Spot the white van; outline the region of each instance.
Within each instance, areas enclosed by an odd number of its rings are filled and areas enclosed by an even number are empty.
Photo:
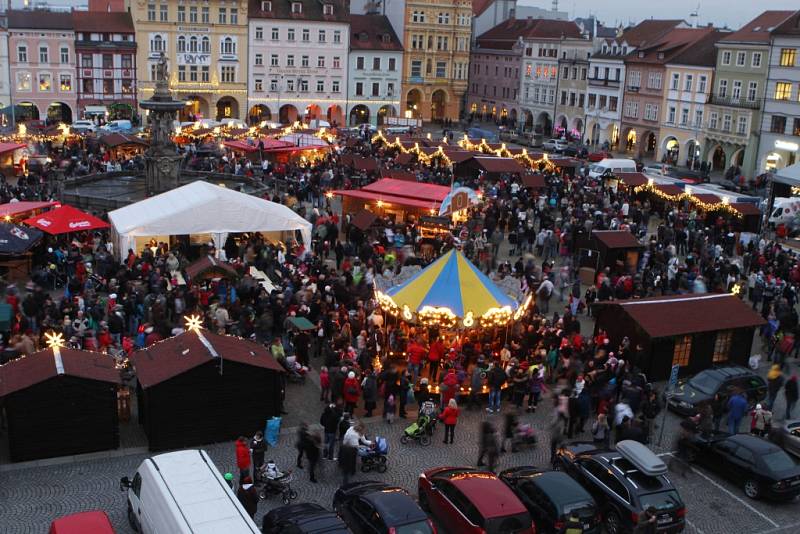
[[[255,534],[260,532],[205,451],[199,450],[183,450],[154,456],[143,461],[132,480],[124,476],[120,482],[120,490],[127,490],[128,504],[128,519],[134,529],[143,534]]]
[[[796,218],[800,217],[800,198],[796,198],[776,197],[774,200],[774,205],[768,221],[770,225],[775,226],[782,224],[788,224],[793,222]]]
[[[636,167],[636,163],[631,159],[613,159],[607,158],[589,166],[589,178],[597,178],[602,176],[609,171],[614,174],[625,172],[637,172]]]
[[[112,120],[100,128],[105,131],[112,132],[130,131],[132,128],[132,124],[130,120]]]

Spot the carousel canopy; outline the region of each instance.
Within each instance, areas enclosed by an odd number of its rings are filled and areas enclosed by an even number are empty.
[[[530,297],[521,305],[513,298],[506,294],[459,251],[453,249],[444,255],[410,279],[402,284],[389,289],[385,294],[379,292],[378,299],[383,308],[400,315],[403,319],[410,320],[417,318],[424,324],[439,324],[454,327],[457,319],[466,327],[477,325],[479,321],[483,325],[501,325],[507,323],[512,317],[519,318],[530,303]]]

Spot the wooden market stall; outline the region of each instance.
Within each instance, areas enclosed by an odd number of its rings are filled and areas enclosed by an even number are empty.
[[[481,174],[488,179],[497,179],[505,175],[515,175],[520,176],[525,172],[525,168],[515,159],[510,157],[504,158],[492,156],[474,154],[469,158],[457,164],[456,165],[456,176],[463,178],[476,178]]]
[[[335,190],[331,194],[342,196],[342,215],[353,214],[365,209],[380,216],[387,216],[397,222],[402,222],[410,215],[418,216],[437,214],[442,202],[452,190],[448,187],[427,183],[413,183],[408,181],[391,178],[383,178],[359,189],[347,190]]]
[[[645,248],[630,231],[622,230],[593,230],[591,236],[591,248],[599,252],[599,269],[610,268],[613,273],[621,273],[634,274],[637,270],[640,254]]]
[[[121,133],[110,133],[102,136],[98,142],[107,149],[111,157],[115,159],[126,159],[142,153],[146,150],[149,145],[147,142],[137,136]]]
[[[641,369],[652,382],[669,379],[672,365],[680,365],[680,376],[691,375],[717,364],[729,364],[748,365],[755,329],[765,323],[764,319],[737,296],[728,293],[679,295],[636,300],[607,302],[595,304],[595,334],[600,329],[605,330],[610,339],[610,346],[617,347],[625,336],[630,339],[632,348],[641,345],[642,350],[633,363]]]

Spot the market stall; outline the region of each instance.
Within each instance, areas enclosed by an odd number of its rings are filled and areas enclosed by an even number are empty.
[[[455,172],[456,176],[464,178],[477,178],[479,175],[489,179],[496,179],[506,175],[521,175],[525,172],[525,168],[515,159],[510,157],[500,157],[481,155],[472,155],[471,157],[455,165]]]
[[[629,230],[593,230],[591,248],[599,252],[599,270],[609,267],[614,274],[633,274],[637,272],[640,255],[645,247]]]
[[[35,227],[51,235],[57,235],[75,232],[99,229],[105,229],[109,227],[108,223],[100,219],[71,206],[63,205],[62,206],[36,216],[26,219],[23,223],[29,226]]]
[[[404,221],[408,215],[418,216],[436,214],[441,204],[451,191],[449,187],[426,183],[413,183],[408,181],[389,178],[384,178],[359,189],[351,190],[338,190],[330,192],[330,196],[337,195],[343,197],[342,207],[343,215],[358,213],[363,209],[367,209],[381,216],[388,216],[398,222]]]
[[[286,206],[202,181],[196,181],[109,213],[113,237],[117,244],[116,251],[123,255],[130,249],[139,251],[153,239],[163,242],[169,242],[177,236],[189,236],[204,243],[215,242],[217,251],[223,247],[230,233],[258,232],[275,241],[282,241],[294,237],[296,231],[300,232],[305,249],[310,251],[312,224]]]
[[[0,222],[0,274],[6,282],[23,281],[29,279],[31,268],[31,256],[28,252],[42,240],[43,233],[35,228],[22,227],[11,223]]]
[[[42,213],[50,208],[61,205],[55,201],[13,201],[5,204],[0,204],[0,218],[6,222],[21,221],[35,215]]]
[[[111,157],[115,159],[127,159],[136,155],[141,154],[146,150],[149,144],[138,136],[121,133],[110,133],[102,136],[99,140],[100,144],[106,147]]]

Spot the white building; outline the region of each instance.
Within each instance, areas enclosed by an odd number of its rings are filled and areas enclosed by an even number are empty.
[[[624,56],[633,49],[622,39],[603,40],[599,48],[589,59],[589,65],[586,108],[586,140],[593,145],[603,145],[607,142],[610,147],[615,146],[618,142],[621,123],[621,116],[625,74]]]
[[[761,132],[757,162],[756,173],[780,169],[796,163],[800,160],[800,10],[772,31],[766,95],[762,117]]]
[[[383,15],[351,15],[350,53],[348,63],[347,118],[350,126],[368,122],[379,125],[383,123],[385,118],[399,115],[403,61],[403,47],[388,18]]]
[[[252,120],[270,120],[289,123],[302,119],[308,120],[321,119],[337,125],[344,125],[347,100],[347,81],[349,41],[349,16],[347,4],[344,0],[269,0],[260,2],[261,9],[250,10],[249,28],[248,119]]]

